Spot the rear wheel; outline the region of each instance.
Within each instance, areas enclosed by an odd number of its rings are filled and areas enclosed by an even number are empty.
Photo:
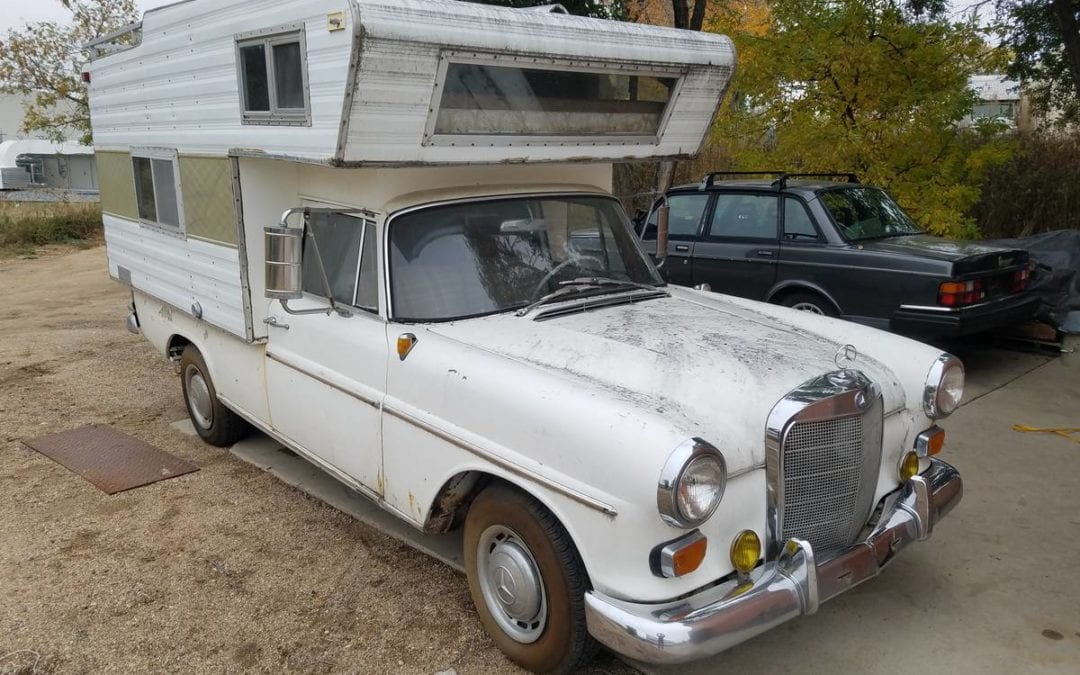
[[[180,368],[183,395],[190,419],[198,435],[209,444],[220,447],[230,446],[248,434],[250,430],[248,423],[221,403],[217,396],[216,391],[201,353],[194,345],[188,344],[184,349],[181,357]]]
[[[569,672],[588,661],[597,648],[585,626],[584,595],[588,588],[588,579],[578,552],[566,531],[552,514],[532,497],[505,485],[492,485],[475,498],[466,517],[464,539],[465,564],[471,594],[482,624],[501,650],[515,663],[533,672]]]
[[[780,300],[780,304],[797,310],[830,317],[837,317],[838,313],[832,304],[823,297],[815,293],[799,291],[786,295]]]

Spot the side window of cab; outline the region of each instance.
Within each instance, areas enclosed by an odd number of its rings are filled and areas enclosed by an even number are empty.
[[[314,235],[319,253],[318,258],[312,245],[306,241],[303,253],[303,290],[315,296],[327,297],[326,287],[328,282],[331,295],[336,302],[374,313],[378,311],[378,294],[375,225],[372,221],[353,215],[341,213],[314,213],[308,225]],[[325,282],[322,276],[325,269]]]
[[[704,213],[709,199],[709,193],[698,193],[678,194],[670,195],[667,199],[669,207],[669,238],[673,240],[683,240],[697,238]],[[654,208],[646,224],[642,239],[655,241],[657,234],[657,228],[658,208]]]

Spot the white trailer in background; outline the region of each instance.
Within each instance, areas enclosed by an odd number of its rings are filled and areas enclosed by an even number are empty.
[[[567,670],[588,656],[594,638],[623,653],[653,661],[683,661],[719,651],[800,613],[879,570],[856,536],[867,522],[896,549],[925,534],[959,495],[959,476],[927,453],[933,420],[955,406],[958,362],[903,338],[754,303],[664,286],[610,192],[613,161],[691,157],[703,143],[732,74],[735,53],[724,36],[445,0],[189,0],[145,13],[142,23],[97,41],[99,56],[87,67],[110,273],[134,292],[129,324],[179,364],[185,401],[197,432],[210,443],[228,446],[252,424],[422,531],[440,532],[464,525],[466,571],[481,620],[505,654],[531,670]],[[860,419],[837,441],[862,453],[843,475],[854,483],[841,546],[784,524],[777,454],[763,439],[767,425],[820,418],[825,410]],[[849,343],[875,356],[834,374],[836,349]],[[828,544],[834,580],[818,580],[813,548]],[[905,457],[912,476],[892,470]]]

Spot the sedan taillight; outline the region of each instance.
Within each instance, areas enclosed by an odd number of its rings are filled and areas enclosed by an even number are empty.
[[[1030,269],[1027,267],[1024,268],[1015,272],[1012,276],[1010,282],[1010,293],[1018,293],[1023,291],[1027,288],[1030,277]]]
[[[985,282],[982,278],[968,281],[950,281],[942,282],[939,287],[939,304],[948,307],[961,307],[976,304],[985,300],[987,296]]]

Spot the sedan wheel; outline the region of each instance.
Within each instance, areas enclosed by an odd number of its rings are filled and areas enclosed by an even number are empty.
[[[570,672],[590,659],[597,645],[586,629],[584,597],[589,587],[583,563],[572,540],[554,515],[534,498],[508,485],[496,483],[483,490],[473,501],[466,516],[464,532],[464,556],[470,591],[482,625],[501,651],[520,666],[532,672]]]
[[[535,642],[543,632],[547,618],[547,600],[542,577],[534,557],[527,545],[515,532],[501,525],[495,525],[488,528],[481,534],[477,552],[477,576],[487,609],[503,631],[516,641],[526,644]]]
[[[831,302],[816,293],[799,291],[781,297],[778,302],[783,305],[799,311],[804,311],[818,315],[832,317],[837,317],[839,314]]]

